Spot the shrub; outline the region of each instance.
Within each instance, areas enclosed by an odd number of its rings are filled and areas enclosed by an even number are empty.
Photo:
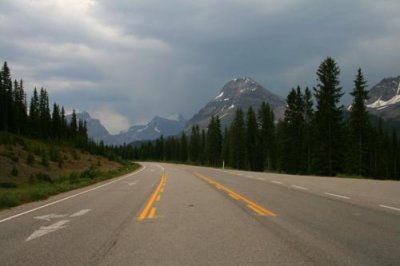
[[[48,175],[44,173],[35,173],[37,174],[32,174],[30,177],[30,183],[53,183],[53,179]]]
[[[17,188],[17,184],[13,182],[1,182],[0,184],[0,188],[5,188],[9,189],[13,188]]]
[[[32,153],[28,153],[26,160],[26,163],[31,166],[34,164],[35,160],[35,158],[33,154]]]
[[[2,155],[17,163],[19,160],[18,156],[13,152],[15,151],[5,151],[7,152],[3,152]]]
[[[13,167],[11,171],[11,175],[14,176],[18,176],[18,171],[15,164],[14,166],[13,164]]]
[[[43,154],[42,157],[41,164],[46,167],[49,167],[49,162],[46,154]]]

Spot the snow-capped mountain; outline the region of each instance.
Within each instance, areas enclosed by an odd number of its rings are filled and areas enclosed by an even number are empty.
[[[211,116],[219,116],[222,125],[228,125],[232,120],[237,109],[240,108],[245,112],[251,105],[256,112],[264,101],[268,103],[275,113],[275,118],[279,119],[283,117],[286,103],[284,99],[279,96],[272,93],[264,88],[251,78],[245,77],[247,78],[240,78],[234,79],[225,84],[220,93],[196,114],[190,119],[187,125],[187,129],[196,123],[201,128],[207,128]]]
[[[122,131],[118,134],[112,135],[108,132],[98,119],[93,119],[86,111],[81,113],[77,113],[77,119],[87,121],[88,137],[96,141],[104,141],[105,144],[112,145],[123,145],[124,143],[128,144],[136,141],[147,140],[153,140],[158,138],[162,135],[165,137],[176,135],[182,132],[187,121],[181,114],[174,114],[164,118],[156,115],[150,122],[144,125],[137,125],[131,126],[128,130]],[[70,121],[71,115],[66,116],[68,122]]]
[[[369,94],[370,98],[367,102],[367,106],[369,111],[373,114],[383,118],[383,119],[396,120],[400,120],[400,76],[392,78],[386,78],[381,81],[370,90]]]
[[[109,132],[107,130],[101,123],[98,119],[93,118],[86,112],[82,112],[76,114],[77,119],[81,121],[86,121],[87,125],[88,134],[89,138],[94,139],[92,140],[98,141],[102,140],[110,136]],[[66,116],[66,121],[70,122],[72,115],[72,114]]]
[[[126,131],[120,133],[116,135],[112,135],[105,139],[104,140],[106,144],[121,145],[125,143],[128,144],[136,141],[149,140],[153,140],[158,138],[162,135],[165,137],[172,136],[176,135],[182,132],[187,121],[182,115],[178,114],[174,114],[165,118],[164,117],[156,116],[146,125],[135,125],[131,127]]]

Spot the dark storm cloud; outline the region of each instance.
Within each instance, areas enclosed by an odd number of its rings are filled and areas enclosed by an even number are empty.
[[[146,121],[156,114],[166,115],[175,111],[190,116],[215,95],[225,82],[238,76],[251,76],[273,92],[285,97],[289,89],[299,84],[303,86],[315,86],[315,72],[318,65],[326,56],[333,56],[338,62],[342,70],[341,80],[346,92],[351,89],[353,77],[359,65],[363,68],[371,86],[385,76],[399,75],[398,63],[400,58],[397,47],[399,42],[400,21],[396,13],[400,6],[399,1],[345,0],[331,1],[301,0],[197,1],[172,0],[166,1],[156,0],[140,1],[124,0],[118,1],[92,0],[48,1],[11,0],[1,4],[0,19],[2,36],[0,55],[5,60],[9,60],[15,74],[22,77],[32,86],[46,86],[58,101],[67,106],[96,112],[100,116],[109,113],[106,123],[115,130],[124,125],[113,122],[112,116],[125,116],[126,126],[130,123]]]

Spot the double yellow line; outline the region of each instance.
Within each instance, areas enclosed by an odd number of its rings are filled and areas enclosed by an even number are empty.
[[[230,197],[236,200],[244,202],[247,206],[249,208],[254,212],[259,215],[264,216],[276,216],[276,214],[269,210],[268,210],[252,201],[239,194],[217,182],[208,177],[196,172],[191,173],[196,176],[214,186],[218,189],[223,191],[227,193]]]
[[[161,196],[161,194],[164,190],[166,183],[167,178],[165,174],[161,174],[161,179],[159,184],[144,208],[137,218],[138,221],[142,221],[146,219],[146,218],[151,219],[153,219],[155,215],[156,211],[156,209],[153,205],[155,201],[159,201]]]

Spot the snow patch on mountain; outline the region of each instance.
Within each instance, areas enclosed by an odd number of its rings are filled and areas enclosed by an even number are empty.
[[[382,98],[380,96],[376,101],[372,103],[367,105],[368,108],[371,108],[381,110],[391,105],[392,105],[396,104],[400,102],[400,82],[399,84],[396,93],[392,98],[386,101],[380,99]]]
[[[215,101],[216,100],[220,98],[224,95],[224,94],[223,90],[220,94],[215,97]]]

